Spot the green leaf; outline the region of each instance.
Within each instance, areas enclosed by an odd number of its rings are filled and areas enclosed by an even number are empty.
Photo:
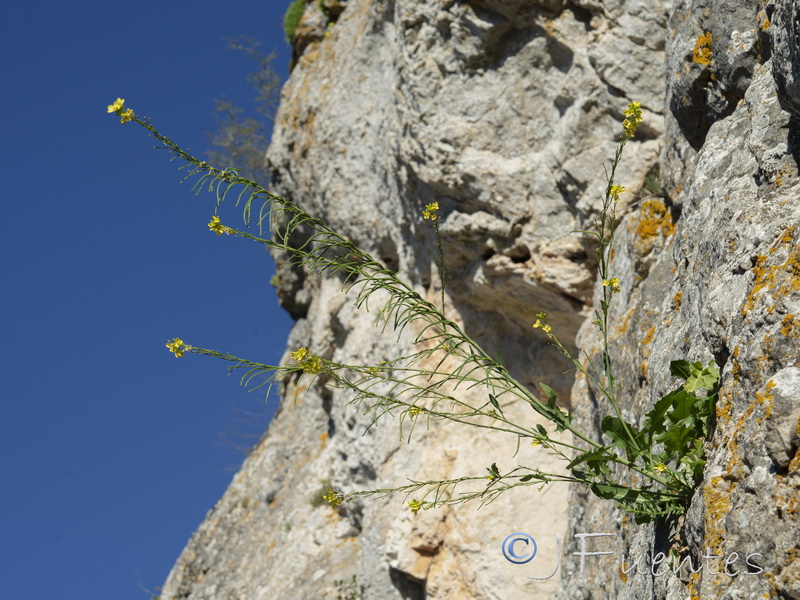
[[[617,485],[613,485],[598,483],[590,484],[590,487],[595,495],[601,498],[619,500],[625,498],[630,492],[636,493],[627,488]]]
[[[495,408],[501,413],[499,414],[503,414],[503,412],[495,396],[491,394],[489,394],[489,399],[494,408]]]
[[[681,458],[687,453],[688,447],[688,443],[694,440],[692,429],[683,425],[679,426],[677,425],[672,427],[657,437],[656,441],[664,443],[666,449],[670,456],[676,455]]]
[[[616,417],[606,416],[601,423],[601,430],[612,439],[614,445],[626,451],[629,460],[633,461],[641,455],[643,448],[641,437],[641,433],[636,427],[631,424],[627,423]]]
[[[541,424],[537,424],[536,427],[538,433],[545,437],[547,437],[548,433],[546,429]]]
[[[678,360],[671,361],[670,366],[670,373],[674,376],[686,380],[691,376],[691,363],[685,360],[680,359]]]
[[[667,418],[674,424],[682,423],[688,425],[692,424],[694,417],[694,406],[697,399],[694,395],[688,393],[682,390],[678,390],[669,395],[672,400],[672,410],[667,414]]]
[[[519,479],[520,482],[527,482],[535,478],[536,476],[533,474],[529,474],[524,476]]]
[[[662,398],[656,402],[653,408],[645,417],[642,424],[642,431],[649,436],[654,436],[666,429],[664,423],[667,411],[672,407],[672,395],[674,392]]]
[[[609,464],[609,448],[601,448],[593,450],[587,451],[577,456],[566,466],[569,471],[580,465],[584,465],[598,476],[610,473]]]
[[[555,408],[558,396],[556,392],[551,388],[545,384],[539,381],[539,386],[547,398],[548,400],[547,405],[551,408]]]
[[[714,389],[719,379],[719,369],[712,359],[704,369],[701,362],[691,363],[691,374],[684,386],[687,392],[692,392],[698,389],[705,389],[710,391]]]

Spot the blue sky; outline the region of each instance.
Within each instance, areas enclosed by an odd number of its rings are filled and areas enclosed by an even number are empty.
[[[162,582],[192,533],[228,485],[245,452],[229,446],[251,446],[275,405],[265,406],[263,393],[243,391],[236,376],[226,376],[226,365],[205,357],[174,358],[163,345],[176,335],[191,343],[271,363],[280,359],[291,323],[269,283],[275,265],[264,249],[245,240],[211,234],[206,226],[214,208],[211,195],[195,196],[172,164],[136,124],[121,125],[105,108],[119,96],[173,139],[198,154],[208,149],[208,133],[214,129],[213,99],[223,96],[251,108],[253,93],[245,77],[256,66],[241,53],[227,50],[224,38],[245,34],[261,39],[265,51],[278,51],[276,66],[285,79],[290,52],[282,34],[282,16],[289,0],[211,2],[166,0],[127,3],[80,1],[16,3],[6,7],[0,25],[3,137],[1,146],[5,230],[2,240],[2,358],[3,380],[0,455],[4,492],[0,501],[0,570],[4,597],[19,599],[145,600]],[[238,209],[222,210],[223,222],[240,226]]]

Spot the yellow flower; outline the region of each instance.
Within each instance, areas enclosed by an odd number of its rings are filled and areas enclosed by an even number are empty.
[[[438,218],[436,213],[439,209],[438,202],[428,203],[423,213],[423,219],[434,221]]]
[[[305,373],[314,375],[322,372],[322,361],[320,357],[311,354],[306,347],[300,347],[296,352],[291,353],[291,357],[296,361]]]
[[[632,117],[637,123],[641,123],[643,119],[642,119],[640,103],[638,102],[631,102],[625,112],[625,117]]]
[[[655,466],[654,469],[657,473],[661,473],[667,470],[667,466],[662,463]]]
[[[305,373],[314,375],[322,372],[322,362],[320,357],[316,356],[312,356],[301,363],[301,367]]]
[[[132,109],[124,109],[124,99],[118,97],[115,102],[110,105],[108,105],[107,109],[108,113],[114,113],[121,118],[121,123],[124,124],[134,119],[135,115]]]
[[[424,413],[425,411],[422,407],[413,406],[409,408],[408,413],[410,416],[414,417]]]
[[[643,121],[641,113],[640,102],[631,102],[625,112],[626,119],[623,121],[623,125],[625,133],[625,138],[629,139],[633,137],[638,127]]]
[[[182,357],[186,351],[191,350],[192,346],[186,345],[180,338],[176,338],[171,342],[167,342],[166,347],[177,357]]]
[[[412,499],[412,500],[408,502],[408,505],[412,512],[412,513],[416,515],[422,507],[422,503],[416,499]]]
[[[119,115],[123,111],[124,105],[124,99],[118,97],[115,102],[107,107],[109,113],[115,113]]]
[[[609,193],[609,197],[616,203],[620,200],[620,195],[626,191],[625,186],[617,185],[616,184],[611,186]]]
[[[533,439],[531,443],[534,447],[537,447],[541,445],[542,444],[541,440],[537,439]]]
[[[324,500],[329,503],[331,507],[338,507],[342,502],[344,498],[343,494],[340,493],[331,488],[323,497]]]
[[[208,225],[210,230],[214,232],[218,235],[224,234],[229,235],[233,232],[233,230],[221,224],[221,222],[218,216],[213,216],[211,220]]]
[[[307,348],[302,347],[290,354],[292,358],[300,364],[304,359],[308,357],[309,353]]]
[[[536,322],[531,326],[534,328],[541,328],[545,333],[549,335],[552,331],[552,327],[542,320],[546,318],[546,313],[538,313]]]
[[[616,293],[621,291],[618,278],[614,277],[612,278],[603,280],[603,287],[611,287],[612,293]]]

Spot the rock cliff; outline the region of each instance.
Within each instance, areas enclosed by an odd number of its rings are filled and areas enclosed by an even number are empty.
[[[483,474],[489,464],[531,464],[553,471],[563,467],[539,448],[516,449],[516,441],[455,425],[418,427],[409,444],[389,418],[376,425],[323,380],[286,380],[279,412],[225,493],[189,542],[165,584],[162,598],[190,599],[341,598],[597,598],[800,598],[798,502],[800,415],[800,185],[797,178],[800,13],[792,1],[541,0],[326,0],[309,2],[296,31],[294,68],[283,92],[268,160],[273,188],[371,252],[423,294],[435,300],[441,289],[431,228],[420,217],[426,203],[439,202],[445,251],[447,314],[490,351],[501,350],[514,377],[528,385],[547,381],[590,429],[596,416],[591,394],[531,324],[542,310],[564,343],[591,356],[600,346],[588,317],[596,300],[595,248],[576,231],[588,227],[598,212],[624,109],[631,100],[641,101],[645,123],[628,146],[616,179],[627,187],[612,268],[623,284],[613,306],[612,344],[628,420],[636,420],[670,388],[670,359],[717,360],[723,386],[704,481],[685,517],[668,530],[626,520],[610,503],[562,485],[514,490],[481,509],[469,504],[411,514],[400,497],[354,501],[334,510],[318,500],[329,484],[346,491],[402,485],[406,481]],[[368,364],[395,357],[411,344],[413,332],[383,334],[373,326],[375,315],[356,309],[337,279],[325,279],[296,267],[279,270],[279,296],[296,321],[287,352],[302,346],[335,361]],[[582,579],[573,533],[608,532],[603,550],[653,556],[669,543],[687,553],[757,554],[762,574],[661,576],[620,572],[613,557],[587,557]],[[524,530],[536,536],[541,557],[522,568],[505,562],[499,547],[505,535]],[[553,571],[557,533],[563,538],[561,568],[552,580],[532,581]],[[535,423],[530,408],[512,405],[520,419]]]

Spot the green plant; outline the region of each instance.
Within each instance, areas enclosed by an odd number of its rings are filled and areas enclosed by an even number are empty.
[[[287,41],[292,45],[295,31],[302,17],[305,7],[305,0],[294,0],[289,6],[284,16],[284,31]]]
[[[632,138],[642,119],[638,103],[631,103],[625,113],[623,134],[610,167],[602,207],[593,229],[581,232],[598,240],[597,261],[603,294],[594,321],[602,337],[601,365],[573,356],[552,331],[545,313],[538,313],[535,324],[587,380],[611,409],[600,425],[609,442],[598,441],[575,425],[571,413],[558,407],[556,391],[540,382],[544,401],[511,376],[500,353],[489,354],[439,309],[376,260],[326,224],[234,170],[215,168],[189,154],[118,100],[108,108],[125,122],[133,121],[145,128],[170,154],[186,162],[197,191],[206,187],[216,195],[216,209],[232,195],[242,204],[245,224],[252,222],[254,203],[261,203],[256,220],[260,235],[223,225],[216,213],[209,224],[210,231],[248,239],[286,254],[288,261],[323,275],[338,275],[346,292],[354,293],[357,306],[367,308],[376,291],[385,292],[389,299],[378,310],[380,327],[400,332],[413,323],[417,332],[412,353],[371,365],[350,365],[327,360],[304,347],[292,352],[293,364],[274,366],[187,344],[177,337],[166,345],[178,357],[188,353],[211,356],[232,362],[231,371],[242,372],[242,384],[255,388],[292,377],[324,376],[329,383],[352,392],[354,402],[378,419],[388,414],[398,416],[401,435],[411,435],[418,421],[446,420],[505,434],[542,446],[567,463],[568,474],[550,473],[523,464],[503,471],[493,462],[485,474],[447,480],[417,481],[394,488],[349,492],[330,490],[321,497],[334,506],[358,496],[421,493],[407,502],[412,511],[474,500],[488,502],[511,488],[563,481],[587,485],[598,497],[611,499],[642,523],[684,512],[700,478],[705,460],[703,440],[709,435],[720,376],[716,365],[673,361],[669,370],[685,383],[659,400],[638,426],[624,419],[616,396],[618,389],[609,351],[609,308],[621,282],[609,272],[616,222],[615,207],[625,188],[615,183],[615,174],[627,141]],[[507,417],[502,408],[512,399],[521,400],[551,424],[530,426]],[[439,269],[444,289],[445,265],[438,225],[441,218],[437,202],[422,209],[422,219],[431,220],[439,254]],[[571,432],[572,442],[552,433]],[[257,384],[256,376],[267,374],[269,379]],[[459,393],[459,389],[474,390],[471,396]],[[633,484],[635,474],[645,483]],[[483,400],[472,400],[478,390]],[[289,240],[305,239],[297,246]],[[459,487],[471,483],[474,489]]]
[[[664,196],[664,191],[660,184],[660,170],[658,164],[655,164],[648,172],[645,177],[642,187],[642,196]]]

